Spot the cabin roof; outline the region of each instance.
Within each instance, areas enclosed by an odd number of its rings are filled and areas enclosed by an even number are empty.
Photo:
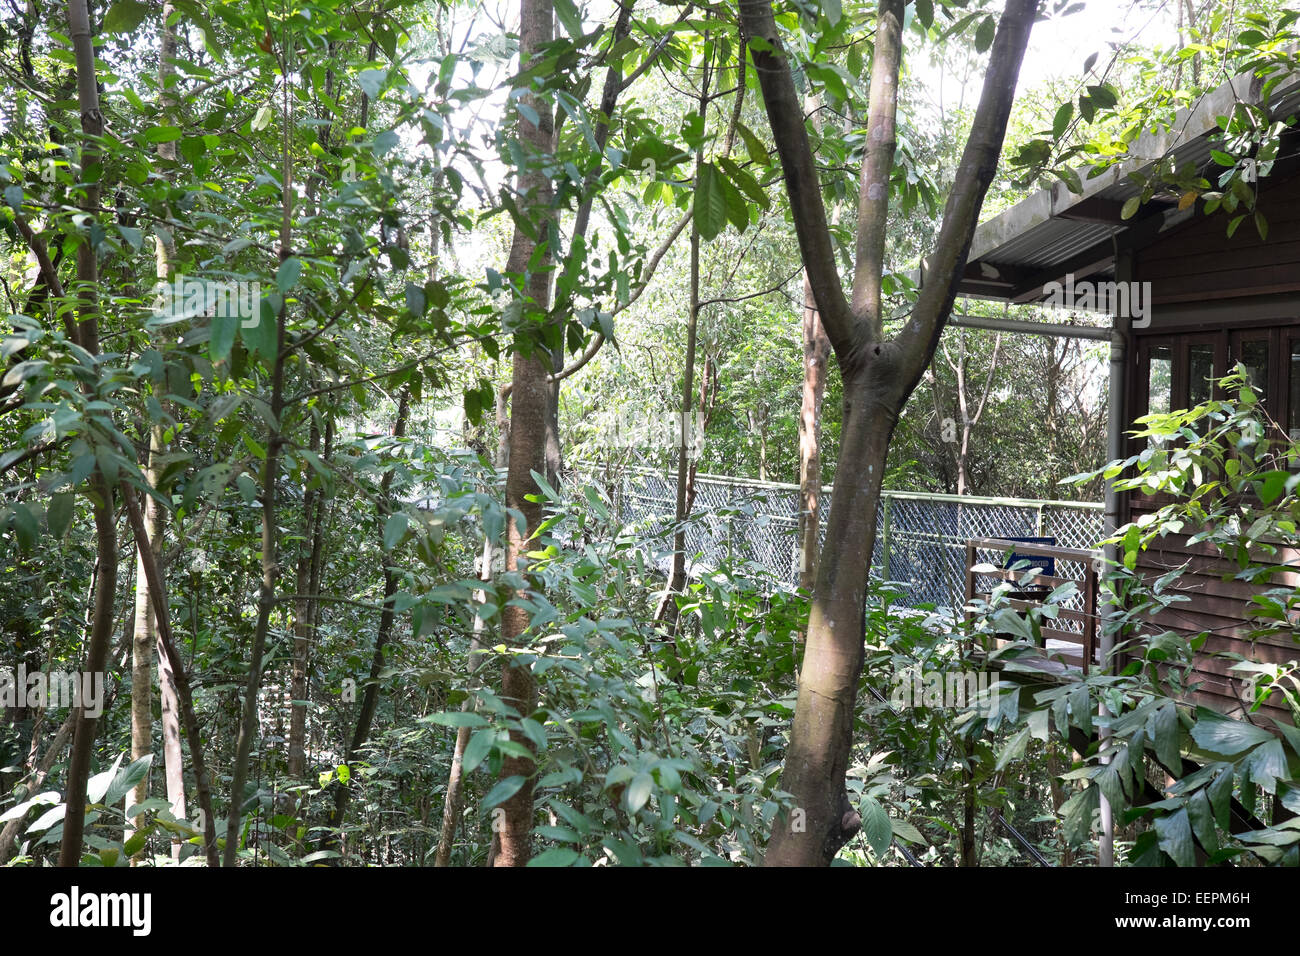
[[[1139,228],[1153,237],[1194,215],[1195,207],[1179,212],[1176,196],[1158,197],[1143,205],[1134,217],[1125,221],[1120,215],[1123,204],[1142,190],[1129,175],[1151,169],[1159,159],[1173,154],[1179,165],[1191,162],[1202,168],[1213,163],[1210,155],[1217,116],[1227,113],[1237,101],[1261,106],[1263,81],[1249,73],[1239,75],[1178,113],[1170,129],[1144,133],[1131,148],[1131,158],[1090,179],[1082,179],[1082,194],[1071,193],[1062,181],[1043,189],[980,225],[975,233],[958,295],[1026,303],[1042,299],[1044,284],[1061,280],[1066,273],[1099,278],[1113,277],[1117,237]],[[1273,117],[1284,117],[1300,108],[1300,75],[1281,82],[1269,96],[1268,110]]]

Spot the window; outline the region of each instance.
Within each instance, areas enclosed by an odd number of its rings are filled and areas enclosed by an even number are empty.
[[[1289,361],[1285,372],[1288,378],[1289,386],[1289,401],[1288,405],[1289,417],[1287,423],[1289,437],[1293,440],[1300,441],[1300,333],[1290,331],[1287,342],[1288,346]]]
[[[1249,384],[1258,391],[1264,410],[1289,437],[1300,442],[1300,322],[1293,321],[1283,325],[1213,332],[1197,332],[1178,335],[1142,336],[1137,339],[1137,373],[1131,394],[1132,418],[1195,406],[1214,397],[1210,380],[1220,378],[1238,363],[1244,366]]]
[[[1148,389],[1148,413],[1168,413],[1171,409],[1173,353],[1169,345],[1158,345],[1151,349],[1147,379]]]

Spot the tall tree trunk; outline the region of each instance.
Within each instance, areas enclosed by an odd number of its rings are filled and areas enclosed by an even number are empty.
[[[509,520],[504,570],[508,573],[528,571],[524,551],[543,520],[543,508],[539,498],[533,471],[554,485],[559,479],[560,459],[556,416],[558,383],[551,380],[553,358],[539,335],[516,334],[510,397],[509,460],[506,482],[506,504],[524,515],[524,528]],[[530,157],[518,177],[518,192],[536,235],[549,243],[539,251],[537,241],[516,226],[507,268],[521,279],[523,314],[535,321],[549,312],[551,251],[548,238],[554,221],[553,186],[539,162],[553,151],[554,120],[550,104],[526,88],[519,100],[533,109],[536,122],[520,117],[517,135]],[[500,805],[499,850],[493,864],[500,866],[523,866],[531,856],[535,745],[520,731],[512,731],[511,737],[525,748],[527,755],[509,755],[502,763],[501,778],[522,777],[523,783],[515,793]],[[523,0],[521,7],[520,63],[531,64],[541,49],[553,40],[553,5],[551,0]],[[530,716],[537,706],[537,684],[529,663],[510,657],[502,664],[501,694],[519,717]],[[518,648],[530,625],[526,609],[510,604],[502,611],[502,638],[507,647]]]
[[[448,780],[438,847],[435,854],[434,867],[449,867],[461,809],[464,780],[463,759],[472,731],[472,727],[464,726],[458,728]],[[478,684],[478,671],[482,660],[483,634],[487,626],[483,616],[476,614],[473,626],[473,633],[468,658],[469,679],[467,688],[468,694],[462,705],[462,712],[470,712],[474,706],[474,692]],[[480,579],[486,586],[492,582],[495,550],[491,539],[485,539],[481,560]],[[475,604],[482,605],[487,599],[486,589],[477,589],[474,595]]]
[[[166,784],[173,814],[184,819],[185,807],[177,701],[171,670],[157,637],[148,584],[141,556],[137,553],[132,682],[132,757],[137,760],[152,752],[152,659],[157,655]],[[171,59],[176,55],[175,25],[169,21],[175,6],[165,1],[161,13],[158,74],[159,99],[164,117],[173,118],[177,98],[168,86],[175,72]],[[161,569],[166,516],[158,500],[146,498],[144,520],[153,554]],[[150,427],[150,443],[145,471],[149,484],[157,489],[162,471],[159,461],[166,449],[163,424],[156,422]],[[170,283],[173,273],[174,245],[169,232],[160,229],[155,246],[156,277],[159,283]],[[158,143],[157,152],[164,165],[162,176],[169,181],[174,178],[170,166],[179,160],[176,141]],[[147,799],[151,774],[146,774],[134,791],[135,803]],[[179,861],[181,843],[173,838],[171,851],[174,859]],[[134,828],[127,826],[124,841]],[[144,848],[133,863],[143,857]]]
[[[305,771],[305,742],[307,681],[311,636],[312,595],[316,593],[312,587],[312,565],[318,530],[316,509],[323,508],[321,491],[311,486],[304,494],[304,541],[298,559],[295,588],[296,596],[290,689],[291,705],[287,768],[290,776],[296,780],[301,778]],[[319,454],[321,436],[318,424],[314,417],[309,430],[309,448],[313,454]]]
[[[678,453],[672,562],[669,576],[654,618],[655,622],[667,624],[669,633],[675,633],[678,617],[676,599],[685,586],[686,532],[685,525],[690,509],[690,420],[694,397],[694,377],[700,305],[699,284],[699,264],[700,236],[696,219],[691,219],[690,236],[689,299],[687,321],[687,335],[680,409],[678,420]],[[696,175],[703,164],[702,153],[697,153]],[[707,102],[707,94],[701,94],[702,112]]]
[[[99,566],[92,619],[85,657],[85,670],[88,674],[105,673],[114,621],[115,597],[118,573],[117,534],[112,486],[98,466],[89,481]],[[100,165],[100,153],[97,140],[103,133],[103,117],[100,111],[93,45],[86,0],[67,0],[69,35],[73,45],[83,141],[81,145],[81,169],[88,170]],[[58,863],[65,868],[80,864],[88,776],[98,721],[82,705],[77,708],[77,719],[67,774],[66,810]],[[98,280],[96,250],[85,240],[77,246],[78,306],[79,318],[74,338],[91,356],[99,353],[96,292]],[[97,213],[100,191],[98,181],[86,184],[79,205],[93,218]]]
[[[173,638],[170,621],[167,593],[159,564],[154,560],[152,549],[147,547],[148,535],[140,508],[130,487],[124,482],[122,488],[128,519],[143,561],[142,570],[148,578],[158,640],[173,676],[177,699],[185,733],[190,746],[198,799],[202,818],[203,849],[210,868],[219,866],[218,850],[210,785],[210,775],[205,762],[200,729],[193,703],[193,697],[188,675]]]
[[[261,531],[261,581],[258,605],[234,761],[223,863],[227,867],[236,865],[241,819],[253,739],[258,729],[257,703],[261,686],[262,668],[271,614],[275,606],[279,571],[278,499],[277,486],[283,444],[284,384],[287,308],[283,301],[276,313],[276,352],[271,371],[271,420],[261,481],[262,502]],[[294,125],[288,79],[282,88],[281,120],[282,132],[282,212],[279,255],[282,264],[292,256],[291,235],[294,189],[288,138]],[[288,51],[281,46],[281,74],[289,78]]]
[[[144,558],[137,550],[132,655],[131,706],[132,760],[139,760],[153,753],[152,737],[153,733],[152,705],[153,663],[157,640],[149,589],[144,570]],[[146,503],[144,518],[150,548],[156,560],[161,560],[164,522],[160,504],[151,497]],[[161,470],[156,463],[161,452],[161,426],[155,425],[151,430],[151,442],[145,475],[151,486],[156,487]],[[146,774],[134,789],[128,802],[141,803],[148,798],[150,774]],[[129,822],[124,831],[124,842],[135,831]],[[145,851],[143,847],[131,864],[143,859]]]
[[[780,788],[793,796],[794,808],[777,819],[764,862],[769,865],[826,865],[861,825],[845,789],[864,646],[866,589],[876,530],[876,514],[890,439],[902,407],[930,361],[951,309],[985,193],[995,171],[1037,0],[1008,0],[994,39],[982,94],[930,261],[930,275],[903,329],[889,340],[883,333],[882,282],[891,172],[896,144],[897,83],[901,58],[903,0],[880,0],[876,23],[865,149],[859,185],[857,234],[851,299],[844,294],[802,109],[781,43],[770,0],[741,0],[740,11],[747,34],[764,42],[753,46],[753,57],[782,166],[803,262],[844,382],[843,435],[825,545],[817,571],[795,713]]]
[[[497,464],[506,463],[506,506],[517,509],[525,518],[524,529],[509,521],[504,566],[507,572],[525,570],[522,551],[543,518],[540,503],[527,501],[537,490],[531,472],[543,473],[554,487],[558,482],[561,461],[558,434],[559,381],[583,367],[600,348],[605,336],[597,334],[580,358],[564,368],[562,348],[546,349],[543,334],[515,334],[512,380],[497,395],[497,421],[500,435]],[[508,266],[510,273],[523,277],[520,290],[525,316],[541,317],[550,311],[550,268],[554,257],[549,238],[555,233],[554,187],[537,160],[554,152],[558,123],[550,106],[528,89],[520,89],[520,103],[530,107],[537,120],[520,119],[517,138],[531,155],[516,181],[522,214],[530,218],[534,235],[544,237],[541,248],[535,238],[516,226]],[[525,781],[516,794],[499,805],[501,822],[493,844],[492,865],[522,866],[531,855],[531,825],[535,763],[531,756],[510,756],[503,761],[502,777],[519,776]],[[520,63],[529,64],[553,38],[553,0],[524,0],[521,6]],[[537,687],[530,668],[510,659],[503,665],[502,692],[520,714],[530,713],[537,705]],[[618,95],[649,65],[649,60],[625,80],[616,65],[607,72],[594,138],[597,152],[603,152]],[[502,638],[516,643],[529,625],[525,611],[510,605],[502,614]],[[570,248],[585,248],[585,235],[590,220],[591,196],[585,196],[579,208]],[[615,43],[630,34],[632,2],[621,5],[614,29]],[[684,220],[649,261],[635,298],[683,225]],[[535,752],[531,740],[517,731],[511,737],[531,753]],[[543,323],[546,331],[559,331],[548,317]],[[571,303],[564,301],[555,310],[562,315]],[[595,187],[594,175],[583,182],[586,189]],[[612,315],[629,303],[613,308]]]

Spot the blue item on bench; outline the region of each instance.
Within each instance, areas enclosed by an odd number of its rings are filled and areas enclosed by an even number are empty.
[[[1019,561],[1029,561],[1032,567],[1041,568],[1044,575],[1055,576],[1055,558],[1033,555],[1018,554],[1014,551],[1007,555],[1003,568],[1009,568]],[[1055,537],[1008,537],[1003,540],[1046,546],[1055,546],[1057,542]]]

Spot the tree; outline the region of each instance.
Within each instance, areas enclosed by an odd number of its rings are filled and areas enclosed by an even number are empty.
[[[765,862],[770,865],[827,864],[861,825],[844,788],[863,653],[864,605],[876,530],[876,514],[890,438],[902,408],[931,359],[951,308],[984,196],[995,172],[1022,59],[1038,4],[1035,0],[1009,0],[998,23],[978,109],[929,262],[929,280],[922,288],[910,319],[896,335],[886,339],[881,289],[891,172],[894,158],[898,75],[902,57],[903,0],[882,0],[877,15],[865,149],[860,178],[852,295],[844,296],[805,120],[769,1],[749,0],[740,4],[794,216],[800,251],[820,316],[844,382],[842,441],[832,504],[811,607],[798,699],[781,783],[801,813],[789,815],[774,829]]]

